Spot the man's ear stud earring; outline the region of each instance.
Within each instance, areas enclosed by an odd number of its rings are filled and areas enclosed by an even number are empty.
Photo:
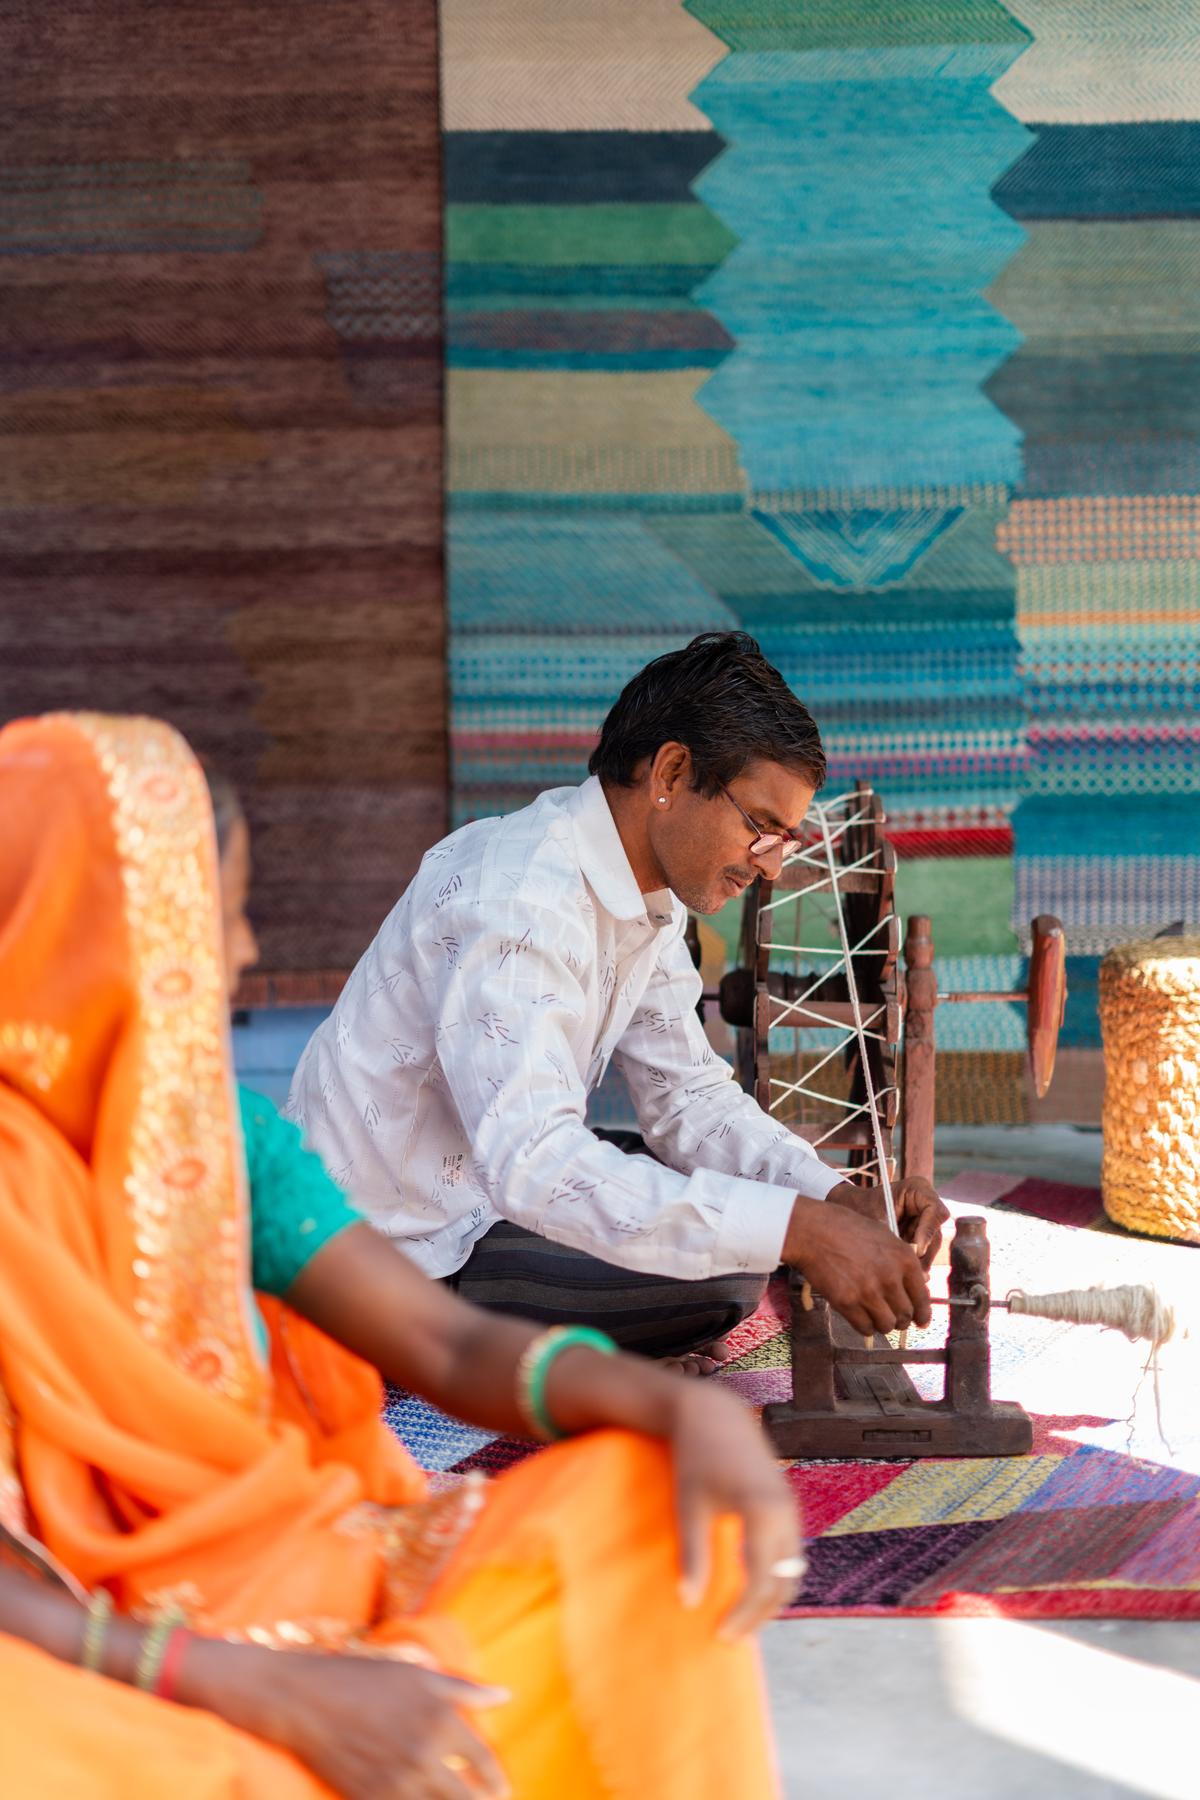
[[[661,795],[658,799],[658,804],[662,806],[667,804],[667,797]]]

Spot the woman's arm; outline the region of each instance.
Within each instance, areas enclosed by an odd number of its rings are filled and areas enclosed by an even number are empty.
[[[495,1758],[461,1716],[460,1709],[503,1705],[506,1694],[410,1664],[352,1657],[288,1653],[193,1635],[184,1650],[172,1696],[178,1703],[207,1710],[231,1724],[296,1756],[345,1800],[375,1800],[382,1791],[404,1799],[468,1800],[471,1795],[503,1796],[508,1790]],[[27,1642],[65,1663],[80,1663],[86,1611],[72,1596],[15,1567],[0,1566],[0,1633]],[[102,1642],[101,1668],[104,1675],[132,1686],[146,1628],[127,1618],[110,1618]],[[446,1765],[448,1756],[472,1771],[476,1786],[466,1783]],[[5,1720],[3,1729],[15,1730],[19,1721]]]
[[[795,1586],[795,1577],[773,1573],[779,1564],[793,1564],[800,1551],[795,1504],[751,1412],[730,1391],[668,1372],[647,1359],[572,1346],[553,1360],[544,1396],[551,1417],[566,1434],[617,1426],[670,1441],[673,1453],[681,1544],[681,1588],[688,1602],[697,1604],[707,1584],[709,1531],[714,1515],[733,1512],[743,1520],[747,1585],[726,1627],[732,1633],[751,1628],[773,1614]],[[355,1225],[327,1242],[287,1291],[288,1304],[398,1385],[418,1393],[448,1413],[499,1432],[528,1436],[529,1426],[516,1401],[518,1364],[525,1349],[542,1328],[472,1306],[427,1277],[367,1225]]]
[[[288,1304],[399,1386],[418,1393],[449,1414],[497,1432],[528,1436],[530,1428],[517,1403],[517,1364],[540,1327],[473,1306],[425,1275],[386,1239],[364,1223],[347,1228],[322,1247],[296,1278],[286,1296]],[[547,1402],[556,1421],[571,1432],[616,1424],[659,1437],[666,1434],[677,1382],[648,1362],[572,1349],[555,1361],[548,1379]]]

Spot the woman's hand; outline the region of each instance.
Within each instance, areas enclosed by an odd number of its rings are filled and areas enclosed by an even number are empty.
[[[612,1426],[667,1440],[674,1457],[684,1592],[694,1605],[707,1586],[712,1521],[721,1513],[735,1513],[743,1522],[746,1587],[724,1624],[727,1633],[749,1632],[790,1597],[798,1577],[771,1574],[772,1566],[800,1556],[796,1507],[756,1420],[739,1399],[707,1382],[689,1381],[644,1358],[572,1345],[555,1357],[546,1374],[544,1397],[548,1414],[566,1436]],[[408,1386],[451,1414],[497,1431],[528,1435],[531,1426],[519,1403],[517,1367],[540,1328],[478,1309],[426,1277],[364,1225],[341,1232],[316,1255],[288,1293],[288,1303],[400,1385]],[[909,1265],[915,1294],[906,1304],[910,1314],[925,1290],[913,1252],[885,1232],[877,1232],[887,1258]],[[810,1203],[824,1218],[838,1210]]]
[[[181,1673],[179,1699],[207,1708],[245,1730],[288,1751],[345,1800],[501,1800],[510,1790],[495,1756],[462,1716],[462,1711],[503,1705],[508,1694],[410,1663],[381,1658],[251,1650],[197,1638],[188,1646]]]
[[[729,1638],[748,1633],[776,1614],[796,1590],[803,1559],[796,1503],[756,1419],[736,1396],[708,1383],[691,1382],[675,1377],[671,1418],[665,1436],[672,1452],[681,1553],[681,1595],[685,1605],[697,1606],[708,1586],[713,1522],[721,1514],[734,1514],[742,1521],[745,1587],[721,1625],[721,1635]],[[792,1564],[791,1573],[775,1573],[780,1565]]]

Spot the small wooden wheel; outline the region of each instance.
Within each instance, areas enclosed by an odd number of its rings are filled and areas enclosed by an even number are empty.
[[[1032,921],[1032,942],[1029,972],[1027,1026],[1028,1055],[1035,1092],[1040,1100],[1047,1091],[1053,1078],[1060,1031],[1064,1020],[1067,990],[1066,979],[1066,943],[1062,923],[1053,915],[1040,915]]]
[[[1010,991],[973,991],[936,994],[936,1004],[1001,1002],[1027,1005],[1027,1045],[1031,1075],[1038,1099],[1043,1098],[1052,1081],[1067,992],[1065,935],[1061,921],[1052,915],[1039,915],[1031,924],[1031,952],[1027,988]],[[928,919],[921,922],[928,933]]]

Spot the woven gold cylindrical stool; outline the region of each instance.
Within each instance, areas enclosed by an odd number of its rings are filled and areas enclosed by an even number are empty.
[[[1099,1005],[1105,1056],[1106,1084],[1103,1112],[1102,1200],[1108,1216],[1125,1228],[1200,1243],[1200,936],[1127,944],[1108,952],[1100,968]]]

